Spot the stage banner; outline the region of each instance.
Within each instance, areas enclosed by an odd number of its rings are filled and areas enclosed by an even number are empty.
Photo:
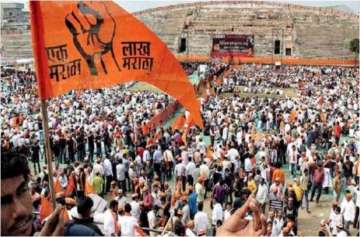
[[[237,56],[253,56],[254,52],[254,36],[252,35],[226,35],[223,37],[213,38],[213,43],[211,55],[213,57]]]

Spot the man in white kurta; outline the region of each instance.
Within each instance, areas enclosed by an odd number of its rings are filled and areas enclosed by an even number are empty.
[[[341,205],[341,213],[343,214],[344,222],[344,226],[346,230],[349,230],[350,225],[353,223],[355,216],[355,205],[352,199],[352,195],[350,191],[347,191],[345,197],[342,202]]]

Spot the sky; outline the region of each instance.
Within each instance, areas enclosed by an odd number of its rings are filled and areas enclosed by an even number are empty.
[[[131,12],[135,12],[138,11],[156,7],[169,5],[182,3],[199,2],[195,0],[153,0],[114,0],[120,5],[124,8]],[[272,2],[290,3],[308,6],[330,6],[343,5],[350,9],[354,12],[358,13],[360,10],[360,0],[356,0],[352,1],[345,0],[341,1],[341,0],[336,1],[316,0],[308,1],[298,0],[273,0]]]
[[[199,0],[115,0],[118,4],[130,12],[134,12],[143,10],[156,7],[182,3],[199,2]],[[360,0],[352,0],[354,1],[344,0],[331,1],[325,0],[311,0],[313,1],[305,0],[273,0],[272,2],[290,3],[308,6],[323,6],[325,7],[330,6],[343,5],[352,10],[353,12],[358,13],[360,10]],[[0,0],[0,2],[18,2],[27,3],[27,0],[16,0],[12,1],[8,0]],[[28,6],[26,6],[26,10],[28,10]],[[269,0],[264,0],[267,1]]]

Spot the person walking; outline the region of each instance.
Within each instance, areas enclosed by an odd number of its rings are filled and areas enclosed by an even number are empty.
[[[305,207],[307,212],[310,213],[309,206],[309,189],[311,186],[310,178],[309,176],[309,172],[307,168],[305,168],[300,178],[300,186],[303,192],[302,202],[301,206],[303,207],[303,203],[305,203]]]
[[[34,170],[35,175],[41,172],[40,165],[40,147],[39,143],[35,138],[32,143],[31,150],[31,161],[33,162]]]
[[[124,194],[126,191],[126,173],[125,166],[122,159],[119,159],[119,162],[116,167],[116,171],[118,184],[119,188],[123,190]]]
[[[324,179],[325,173],[324,175],[324,170],[322,166],[322,162],[320,160],[319,162],[316,166],[313,172],[312,180],[313,180],[312,186],[312,190],[310,202],[311,201],[312,203],[316,192],[317,190],[316,203],[319,203],[322,192],[322,186]]]

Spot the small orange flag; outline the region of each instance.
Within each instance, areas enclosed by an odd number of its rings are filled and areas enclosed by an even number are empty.
[[[132,81],[143,81],[155,86],[176,99],[191,113],[197,125],[204,127],[200,114],[200,107],[193,88],[181,66],[164,43],[139,20],[116,4],[110,1],[30,1],[32,33],[34,54],[39,86],[39,93],[41,100],[61,95],[75,89],[94,89],[106,87],[121,83]]]
[[[40,214],[40,220],[42,221],[52,213],[53,209],[51,202],[50,197],[46,197],[43,195],[41,195],[41,199]]]
[[[179,116],[174,122],[171,126],[173,130],[180,129],[184,127],[186,121],[185,116],[184,114],[183,114]]]

